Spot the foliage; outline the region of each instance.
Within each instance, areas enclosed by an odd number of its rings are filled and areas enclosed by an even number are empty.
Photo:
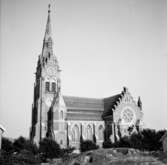
[[[91,150],[98,149],[98,147],[95,143],[90,140],[87,140],[80,143],[80,151],[83,152]]]
[[[25,138],[21,136],[22,137],[20,137],[14,141],[13,145],[16,152],[20,152],[21,150],[25,150],[29,151],[34,154],[37,154],[38,153],[38,149],[36,145],[32,142],[30,140],[26,139]]]
[[[3,137],[2,140],[2,150],[7,151],[5,152],[11,153],[15,150],[14,149],[12,141],[11,141],[7,138]]]
[[[121,147],[125,147],[134,148],[142,150],[153,151],[158,151],[162,150],[162,145],[160,141],[161,138],[165,132],[165,130],[156,131],[153,129],[144,129],[144,130],[138,133],[135,133],[130,136],[131,137],[126,137],[126,136],[122,138],[118,141],[114,143],[112,143],[109,141],[104,142],[103,144],[103,148]]]
[[[3,137],[2,140],[2,147],[0,159],[0,164],[8,165],[23,164],[36,164],[40,162],[40,160],[37,154],[38,153],[38,149],[36,145],[30,142],[31,141],[24,138],[25,137],[20,137],[13,142],[8,139]]]
[[[126,136],[122,138],[114,144],[114,147],[131,147],[130,140],[130,139]]]
[[[142,148],[149,151],[157,151],[162,149],[162,145],[160,141],[161,138],[165,132],[165,130],[161,130],[156,132],[155,130],[151,129],[146,129],[141,132],[142,138]]]
[[[62,149],[62,154],[65,155],[71,154],[75,149],[74,147],[67,147],[69,148]]]
[[[7,151],[1,151],[0,162],[0,164],[7,165],[19,165],[17,164],[21,165],[36,164],[42,163],[41,162],[38,156],[33,155],[33,154],[28,151],[24,150],[22,150],[21,153],[14,154],[6,152]]]
[[[57,158],[61,156],[62,156],[62,151],[59,145],[56,141],[52,140],[53,139],[44,138],[40,143],[39,151],[41,155],[43,160],[45,161],[47,158],[52,158],[50,159],[54,158]]]
[[[103,143],[103,148],[110,148],[114,147],[114,144],[109,140],[105,141]]]

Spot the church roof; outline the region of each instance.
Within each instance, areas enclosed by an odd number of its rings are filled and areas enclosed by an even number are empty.
[[[81,97],[67,96],[63,96],[67,109],[67,119],[70,120],[79,120],[77,119],[83,120],[87,120],[91,119],[92,120],[102,120],[102,115],[103,117],[107,116],[112,115],[112,109],[118,100],[121,96],[121,94],[119,94],[109,97],[100,99],[98,98],[91,98]]]
[[[123,96],[127,93],[128,93],[128,89],[125,87],[124,87],[122,92],[118,94],[114,95],[110,97],[102,98],[91,98],[81,97],[67,96],[63,96],[67,109],[67,119],[74,120],[74,118],[77,120],[79,118],[85,119],[90,118],[94,119],[101,120],[105,118],[111,118],[113,115],[113,111],[118,104],[121,100]],[[76,116],[78,117],[75,117]],[[97,117],[98,116],[100,117]]]
[[[104,110],[104,108],[103,99],[93,98],[80,97],[68,96],[63,96],[65,103],[67,107],[67,109],[72,109],[81,110],[85,109],[83,110]]]
[[[119,94],[106,98],[104,98],[104,110],[103,117],[108,116],[113,114],[112,108],[113,110],[114,108],[114,106],[118,103],[116,103],[119,99],[120,98],[122,97],[121,94]]]

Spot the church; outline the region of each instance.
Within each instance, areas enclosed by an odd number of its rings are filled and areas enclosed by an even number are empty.
[[[107,140],[114,142],[118,140],[122,137],[131,135],[132,133],[140,131],[142,128],[142,121],[143,115],[142,108],[142,104],[140,96],[136,102],[132,96],[127,87],[123,87],[122,91],[116,95],[100,99],[98,98],[89,98],[73,96],[66,96],[62,94],[61,89],[61,78],[60,74],[61,72],[58,61],[54,53],[53,48],[53,39],[51,33],[51,13],[50,6],[49,4],[48,14],[44,38],[43,43],[42,51],[38,58],[36,72],[35,76],[34,91],[34,95],[32,107],[32,119],[30,131],[30,138],[34,143],[38,144],[45,137],[53,139],[58,143],[59,143],[62,148],[71,147],[79,148],[80,140],[89,140],[96,141],[96,145],[102,146],[102,143]]]

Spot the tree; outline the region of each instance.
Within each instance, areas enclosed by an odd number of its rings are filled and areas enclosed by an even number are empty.
[[[87,141],[82,141],[80,144],[80,151],[83,152],[91,150],[98,149],[98,146],[93,142],[89,140],[85,140]]]
[[[120,140],[113,144],[108,143],[110,142],[103,143],[103,147],[105,148],[116,147],[127,147],[134,148],[142,150],[153,151],[157,151],[162,150],[162,145],[160,141],[161,138],[165,132],[165,130],[163,130],[157,131],[153,129],[145,129],[138,133],[135,133],[128,137],[122,137]]]
[[[15,140],[13,144],[15,151],[20,152],[22,150],[26,150],[34,154],[37,154],[38,152],[38,148],[34,143],[27,139],[21,136],[19,138]]]
[[[40,142],[39,151],[40,153],[44,159],[45,160],[48,158],[57,158],[61,156],[62,155],[62,151],[59,145],[56,141],[55,141],[51,139],[45,138]]]
[[[160,142],[160,138],[161,138],[165,131],[166,130],[161,130],[156,132],[154,129],[146,129],[141,132],[142,135],[143,149],[150,151],[154,151],[161,150],[162,146],[162,144]]]
[[[130,144],[130,147],[133,148],[139,149],[142,150],[143,146],[143,142],[142,141],[143,137],[142,137],[141,133],[135,133],[131,135],[130,138],[130,142],[129,140]]]
[[[4,138],[3,136],[2,141],[2,150],[7,151],[5,152],[10,153],[14,151],[13,143],[7,138]]]
[[[115,143],[114,142],[114,147],[130,147],[130,141],[129,137],[125,136],[123,137],[118,141]]]
[[[103,143],[103,148],[111,148],[115,145],[109,140],[105,141]]]

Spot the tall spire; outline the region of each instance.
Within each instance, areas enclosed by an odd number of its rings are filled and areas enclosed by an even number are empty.
[[[48,8],[48,15],[46,27],[44,39],[46,42],[49,38],[50,36],[51,38],[51,23],[50,14],[51,10],[50,9],[51,5],[49,3]]]
[[[44,38],[43,43],[43,48],[42,52],[43,56],[46,56],[49,52],[52,56],[53,53],[53,49],[52,51],[53,46],[53,42],[51,32],[51,20],[50,16],[51,10],[50,11],[51,6],[49,3],[48,8],[48,14],[46,26]]]

